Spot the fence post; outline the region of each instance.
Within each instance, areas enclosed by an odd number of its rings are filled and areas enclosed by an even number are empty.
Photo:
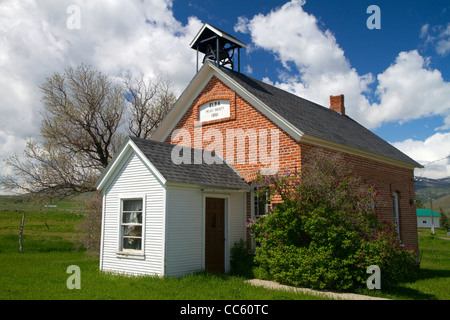
[[[22,252],[23,250],[23,245],[22,241],[23,231],[25,219],[25,212],[23,212],[21,224],[20,230],[19,243],[20,245],[19,252]],[[18,212],[20,212],[19,210]]]

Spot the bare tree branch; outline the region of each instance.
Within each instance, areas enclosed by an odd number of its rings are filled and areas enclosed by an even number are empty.
[[[176,99],[171,87],[171,82],[158,76],[155,81],[141,79],[133,80],[129,78],[124,85],[115,84],[105,75],[84,64],[75,69],[69,67],[62,74],[56,73],[47,79],[41,87],[43,108],[40,134],[43,142],[39,144],[33,141],[29,141],[22,157],[16,155],[6,159],[5,164],[11,168],[14,174],[3,178],[0,182],[5,188],[34,194],[60,198],[93,190],[96,180],[115,154],[123,140],[123,134],[119,132],[128,105],[130,115],[127,126],[128,134],[142,138],[149,138],[171,108]]]
[[[5,176],[1,182],[4,187],[37,195],[42,194],[47,196],[60,198],[93,190],[95,182],[102,170],[106,167],[119,146],[123,136],[117,132],[125,110],[123,86],[112,83],[107,76],[85,65],[81,65],[76,69],[69,68],[62,74],[56,73],[50,77],[46,81],[40,88],[43,95],[42,100],[43,106],[41,128],[42,146],[30,140],[24,152],[24,159],[14,156],[6,159],[4,163],[13,169],[14,176]]]
[[[128,130],[130,134],[140,138],[148,139],[167,114],[175,102],[176,97],[172,89],[171,80],[164,80],[160,75],[153,81],[141,78],[136,80],[127,79],[125,82],[126,91],[129,97],[129,103],[131,115],[128,125]]]

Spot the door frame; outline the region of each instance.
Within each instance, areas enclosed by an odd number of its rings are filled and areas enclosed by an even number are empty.
[[[228,223],[229,211],[229,203],[230,197],[228,194],[218,193],[203,193],[202,200],[202,232],[203,236],[202,247],[202,268],[205,269],[205,257],[206,235],[206,198],[213,198],[224,199],[224,269],[225,273],[228,273],[230,269],[229,258],[229,227]]]

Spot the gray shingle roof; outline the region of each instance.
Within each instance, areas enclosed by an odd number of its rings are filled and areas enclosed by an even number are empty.
[[[130,138],[167,181],[194,184],[211,187],[220,187],[238,189],[249,189],[250,187],[224,160],[222,164],[212,163],[214,164],[208,164],[203,161],[202,164],[194,164],[194,150],[202,151],[197,149],[189,148],[187,150],[191,151],[191,164],[175,164],[172,160],[172,152],[174,145],[166,143],[132,137]]]
[[[305,134],[376,154],[407,163],[417,167],[422,167],[418,163],[375,134],[347,116],[343,116],[336,112],[295,95],[227,68],[222,68],[219,69],[237,82],[249,92]]]

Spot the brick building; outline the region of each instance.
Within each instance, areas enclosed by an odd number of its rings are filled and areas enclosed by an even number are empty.
[[[343,96],[330,97],[330,108],[323,107],[240,73],[216,65],[207,61],[191,83],[189,92],[199,85],[195,97],[182,97],[182,103],[177,104],[152,138],[169,143],[179,143],[177,136],[172,134],[174,130],[180,129],[189,131],[192,140],[187,142],[187,146],[197,146],[201,148],[211,148],[211,139],[194,141],[196,129],[204,133],[213,127],[223,134],[223,155],[246,181],[252,181],[258,171],[267,166],[259,161],[251,161],[248,153],[243,162],[238,159],[236,152],[238,142],[245,134],[246,142],[244,152],[251,153],[251,144],[260,147],[257,141],[260,133],[267,129],[267,144],[273,147],[278,146],[278,170],[299,168],[312,152],[318,148],[334,153],[345,154],[364,181],[375,184],[381,192],[380,209],[382,215],[387,221],[398,222],[401,240],[417,249],[417,225],[415,212],[414,170],[419,164],[356,122],[346,115]],[[229,100],[230,115],[226,117],[203,122],[199,122],[199,110],[203,105],[220,100]],[[227,148],[226,132],[231,129],[235,134],[234,148]],[[279,130],[278,143],[271,144],[269,130]],[[251,216],[253,212],[247,212],[247,217]],[[269,149],[266,154],[271,155]]]
[[[268,174],[299,167],[317,150],[331,154],[343,154],[364,181],[376,185],[382,195],[378,204],[383,219],[396,223],[402,242],[418,250],[417,226],[414,184],[414,170],[419,164],[345,114],[344,96],[330,96],[330,107],[324,107],[243,74],[233,70],[234,65],[228,60],[211,59],[205,59],[204,63],[152,137],[152,141],[129,139],[111,162],[96,185],[104,193],[101,269],[127,272],[131,270],[166,275],[180,275],[204,269],[212,271],[229,271],[230,249],[235,241],[246,237],[245,223],[248,219],[264,212],[254,195],[250,183],[259,171]],[[234,50],[246,46],[229,35],[205,23],[191,46],[206,55],[225,47],[221,40]],[[141,200],[145,208],[133,212],[148,217],[138,221],[138,241],[142,241],[142,248],[128,248],[120,241],[132,240],[125,230],[130,226],[116,222],[129,213],[124,206],[129,200]],[[148,172],[148,178],[136,179],[142,171]],[[157,181],[152,189],[148,186],[148,179]],[[135,257],[139,257],[140,262],[133,264]],[[219,235],[217,239],[210,238],[212,234]],[[210,46],[199,46],[209,41]],[[130,186],[129,179],[137,182]],[[226,67],[224,61],[232,65]],[[225,170],[224,165],[232,170]]]

